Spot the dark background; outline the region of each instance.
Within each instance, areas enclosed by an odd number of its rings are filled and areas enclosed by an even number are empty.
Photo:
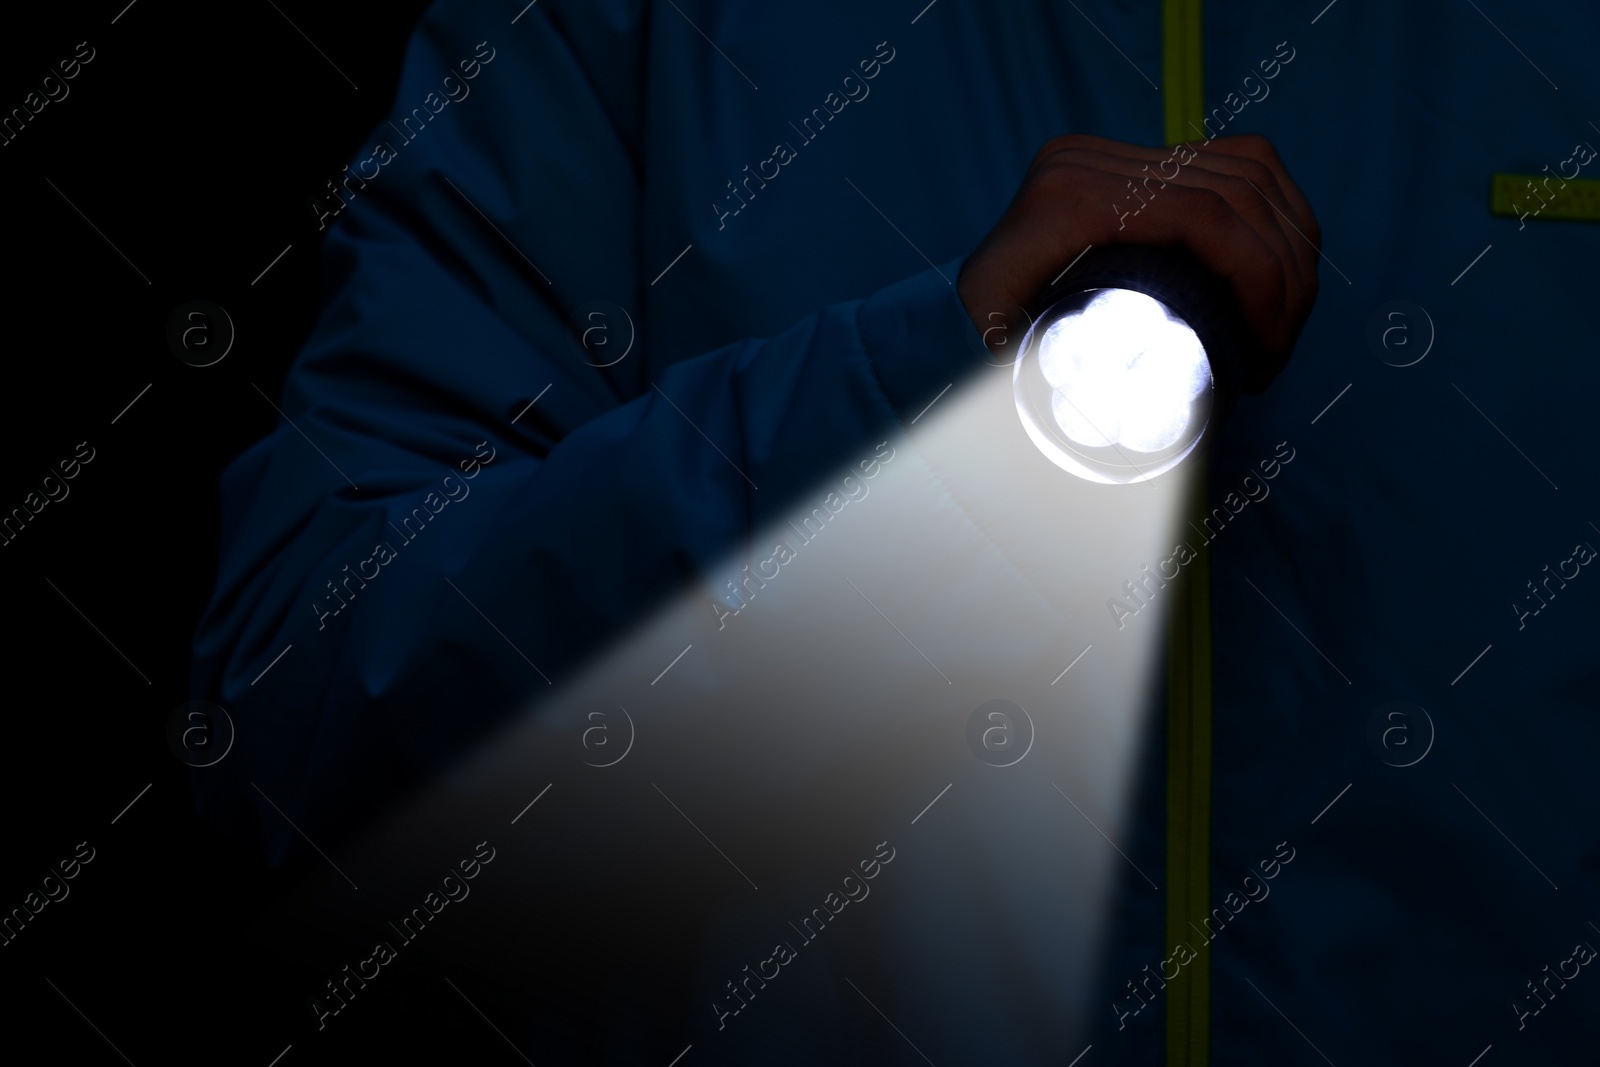
[[[0,802],[5,824],[0,910],[8,913],[84,840],[96,856],[0,953],[6,1061],[30,1048],[59,1063],[267,1063],[293,1043],[282,1064],[343,1061],[388,1047],[447,1044],[469,1062],[521,1061],[479,1021],[476,1031],[455,1019],[469,1007],[430,999],[425,1019],[403,964],[363,1010],[364,1022],[317,1033],[306,1002],[352,956],[289,956],[252,932],[295,876],[266,872],[193,818],[188,773],[166,744],[166,721],[188,697],[188,646],[215,572],[219,471],[278,419],[252,384],[273,399],[316,314],[321,236],[308,203],[348,160],[390,104],[409,33],[426,5],[422,0],[328,4],[259,0],[223,5],[174,0],[102,0],[8,11],[0,48],[0,109],[7,113],[86,40],[95,56],[0,154],[8,349],[0,509],[9,512],[84,440],[96,455],[0,554],[5,603],[6,724]],[[199,369],[177,359],[165,340],[169,315],[194,298],[223,306],[237,334],[222,362]]]

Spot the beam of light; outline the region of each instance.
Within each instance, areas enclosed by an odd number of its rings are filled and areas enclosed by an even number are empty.
[[[1072,477],[1043,455],[1018,422],[1010,368],[979,368],[908,429],[863,446],[851,465],[824,477],[681,598],[623,636],[575,679],[555,687],[351,849],[364,886],[389,885],[401,915],[448,864],[486,837],[499,855],[432,927],[432,950],[499,982],[503,1000],[528,1006],[523,1033],[577,1032],[594,1020],[539,1011],[541,983],[592,982],[575,993],[612,1027],[653,1026],[651,985],[621,978],[642,969],[680,992],[693,1045],[810,1031],[841,1009],[826,992],[846,977],[874,974],[874,997],[920,1047],[942,1049],[941,1062],[1025,1061],[1028,1047],[1082,1048],[1109,995],[1097,966],[1121,896],[1159,911],[1138,850],[1133,808],[1134,780],[1161,685],[1166,608],[1187,576],[1132,586],[1179,542],[1186,476],[1113,486]],[[1092,315],[1045,360],[1056,390],[1112,384],[1103,439],[1073,424],[1060,432],[1150,447],[1170,440],[1177,410],[1208,380],[1197,347],[1146,302],[1112,294],[1094,307],[1153,326],[1164,341],[1136,351],[1113,332],[1107,365],[1081,350],[1092,331],[1112,329]],[[973,714],[994,702],[1009,702],[1026,713],[992,721],[1030,735],[1002,738],[1021,759],[985,760],[969,739]],[[720,1018],[746,965],[768,975],[745,1010]],[[1050,1004],[1053,1010],[1009,1015],[951,999],[957,987],[1009,1005]],[[880,849],[896,856],[866,883],[861,865]],[[331,938],[347,906],[327,893]],[[770,962],[776,941],[793,945],[795,962]],[[883,1024],[864,1004],[853,1005],[861,1026]],[[1170,410],[1143,411],[1134,395],[1153,396]],[[543,787],[551,793],[526,819],[528,797]],[[849,884],[871,892],[840,905]]]

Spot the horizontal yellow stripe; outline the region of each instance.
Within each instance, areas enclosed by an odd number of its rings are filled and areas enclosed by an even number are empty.
[[[1558,176],[1496,173],[1492,176],[1491,195],[1491,213],[1498,216],[1545,221],[1600,221],[1600,180],[1581,178],[1566,180]]]

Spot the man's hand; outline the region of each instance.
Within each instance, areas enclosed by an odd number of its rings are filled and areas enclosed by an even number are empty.
[[[1259,347],[1244,371],[1246,392],[1261,392],[1284,365],[1315,300],[1320,231],[1307,199],[1289,177],[1270,142],[1257,135],[1232,136],[1165,149],[1132,145],[1084,135],[1067,135],[1048,142],[1035,157],[1007,211],[966,262],[958,280],[958,295],[991,349],[1006,344],[1005,330],[995,330],[995,312],[1008,321],[1013,309],[1027,306],[1084,248],[1121,244],[1181,246],[1233,288],[1246,325]]]

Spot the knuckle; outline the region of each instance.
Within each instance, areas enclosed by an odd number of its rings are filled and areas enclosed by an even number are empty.
[[[1255,133],[1244,133],[1235,136],[1239,148],[1255,159],[1276,161],[1278,157],[1275,149],[1271,141],[1263,135]]]
[[[1257,158],[1250,157],[1242,160],[1246,174],[1256,185],[1264,190],[1268,188],[1278,188],[1277,173],[1266,163]]]
[[[1033,159],[1034,165],[1038,165],[1060,152],[1084,148],[1088,139],[1086,135],[1074,133],[1069,133],[1052,138],[1044,143],[1036,153]]]
[[[1096,176],[1090,169],[1070,160],[1057,157],[1041,167],[1031,184],[1035,193],[1054,201],[1083,192],[1094,180]]]
[[[1245,174],[1233,173],[1224,173],[1217,176],[1217,184],[1226,190],[1226,197],[1236,203],[1249,204],[1253,200],[1259,202],[1261,198],[1255,194],[1252,188],[1253,176]]]
[[[1224,218],[1234,218],[1234,212],[1226,197],[1214,189],[1200,186],[1173,186],[1178,195],[1174,198],[1180,202],[1185,213],[1204,221],[1217,221]]]

